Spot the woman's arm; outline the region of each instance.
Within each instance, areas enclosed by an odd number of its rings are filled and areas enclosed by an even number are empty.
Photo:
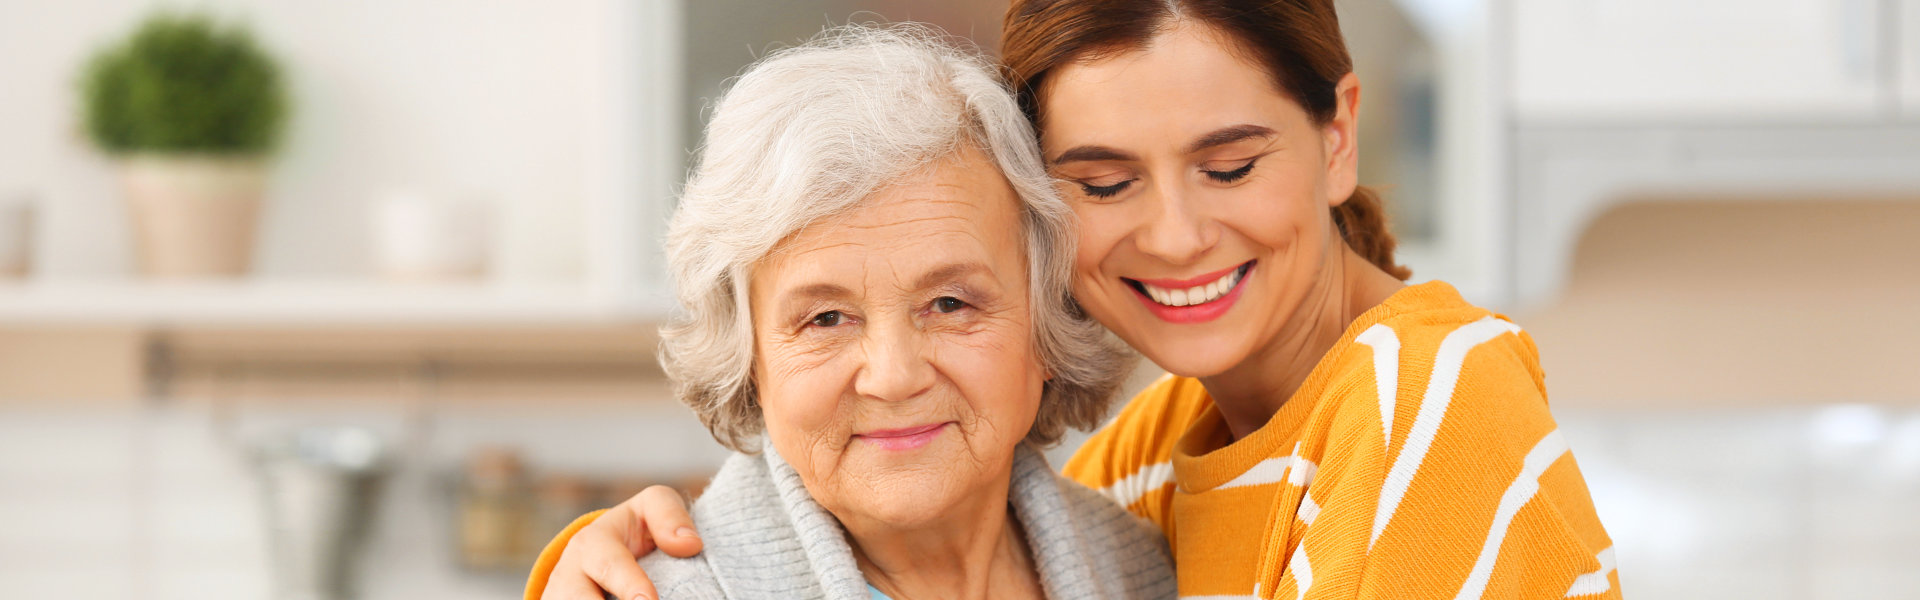
[[[601,600],[607,594],[623,599],[654,600],[659,597],[652,583],[636,562],[638,557],[647,555],[657,548],[674,557],[687,558],[700,553],[702,546],[688,510],[679,493],[667,486],[651,486],[613,508],[583,515],[555,536],[542,551],[531,572],[524,594],[526,600]]]

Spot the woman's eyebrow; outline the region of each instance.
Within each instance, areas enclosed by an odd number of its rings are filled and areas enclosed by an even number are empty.
[[[1110,147],[1087,145],[1083,145],[1064,151],[1049,161],[1053,166],[1071,162],[1098,161],[1121,160],[1119,161],[1137,160],[1134,155]]]
[[[947,283],[965,279],[978,275],[991,275],[992,271],[986,264],[978,262],[959,262],[944,265],[934,269],[920,276],[916,284],[916,289],[925,290]]]
[[[1255,138],[1265,138],[1277,135],[1275,131],[1267,127],[1250,124],[1242,124],[1227,127],[1213,131],[1200,137],[1188,147],[1187,154],[1195,153],[1210,148]]]
[[[1274,137],[1277,133],[1273,129],[1263,126],[1251,124],[1241,124],[1223,128],[1207,133],[1196,140],[1186,149],[1186,153],[1190,154],[1214,147],[1233,143],[1249,139]],[[1118,160],[1123,161],[1138,160],[1135,155],[1109,147],[1092,145],[1083,145],[1065,151],[1048,161],[1052,166],[1072,162]]]
[[[812,283],[781,291],[775,304],[785,312],[797,312],[809,305],[822,301],[843,300],[850,298],[854,295],[851,290],[843,286],[830,283]]]

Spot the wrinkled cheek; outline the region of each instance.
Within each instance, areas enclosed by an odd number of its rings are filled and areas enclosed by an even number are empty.
[[[812,475],[809,479],[813,480],[816,486],[825,486],[841,473],[846,447],[842,445],[838,446],[828,444],[825,438],[808,439],[803,450],[807,455],[804,460],[812,466]]]
[[[837,425],[840,421],[836,413],[836,407],[829,405],[812,405],[781,400],[776,397],[770,401],[763,400],[762,408],[767,427],[767,436],[792,464],[817,464],[819,455],[827,451],[844,451],[844,444],[833,444],[833,437],[844,428]]]
[[[797,423],[782,423],[776,426],[770,419],[767,432],[774,449],[793,467],[810,488],[829,483],[832,476],[840,469],[847,447],[830,428],[810,427]]]

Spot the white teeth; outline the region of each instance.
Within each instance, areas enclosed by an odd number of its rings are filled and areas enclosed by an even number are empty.
[[[1207,284],[1184,289],[1172,290],[1144,284],[1140,285],[1154,302],[1168,306],[1181,307],[1202,304],[1218,300],[1232,290],[1237,283],[1241,274],[1238,269],[1227,275]]]

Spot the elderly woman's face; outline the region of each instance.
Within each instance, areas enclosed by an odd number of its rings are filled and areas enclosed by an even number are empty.
[[[911,526],[938,519],[950,506],[1009,478],[1014,449],[1034,424],[1046,374],[1033,349],[1026,267],[1017,197],[997,168],[980,151],[968,149],[873,195],[850,215],[802,229],[754,267],[750,298],[755,338],[757,392],[771,444],[798,472],[812,496],[840,519],[867,519],[890,526]]]

